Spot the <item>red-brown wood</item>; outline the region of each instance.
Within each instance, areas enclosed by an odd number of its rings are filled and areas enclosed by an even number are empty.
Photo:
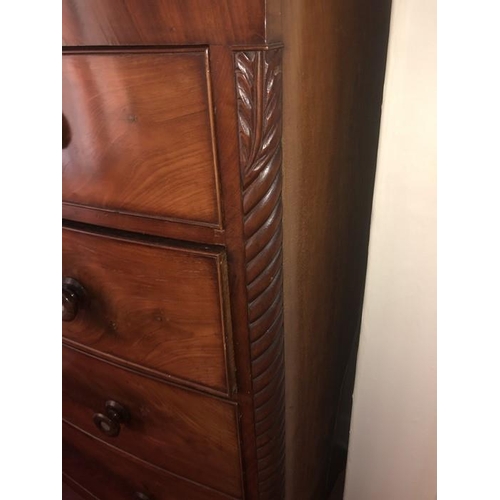
[[[202,69],[196,73],[210,121],[202,127],[214,140],[213,157],[219,173],[214,176],[220,216],[217,222],[199,217],[126,213],[126,210],[64,203],[64,218],[102,227],[101,233],[116,234],[113,229],[138,232],[145,243],[162,246],[145,235],[158,235],[182,241],[221,245],[220,255],[227,256],[227,275],[221,274],[218,282],[227,284],[229,300],[222,301],[223,317],[231,321],[234,336],[225,335],[229,367],[234,348],[235,388],[224,396],[238,404],[232,406],[237,415],[243,483],[244,500],[283,500],[286,488],[286,500],[324,500],[338,470],[333,432],[345,360],[357,333],[361,309],[390,1],[376,3],[360,0],[345,2],[290,0],[125,0],[63,0],[63,53],[95,53],[81,57],[117,57],[120,52],[134,53],[138,60],[177,50],[179,57],[207,52],[209,62],[202,80]],[[190,455],[184,447],[178,474],[191,473],[192,463],[200,465],[199,451]],[[118,239],[115,258],[109,251],[104,265],[109,269],[120,264],[122,240]],[[199,210],[202,198],[185,203],[175,201],[173,209]],[[148,369],[138,367],[136,398],[144,395],[142,388]],[[75,131],[65,128],[62,146],[71,149]],[[181,382],[213,394],[221,389],[185,381]],[[157,66],[144,70],[144,78],[151,81],[161,70]],[[140,455],[150,462],[160,452],[143,449]],[[183,188],[190,189],[199,182],[194,175],[183,181]],[[200,148],[200,130],[193,126],[191,136]],[[169,351],[160,345],[155,356],[169,358]],[[140,72],[127,71],[120,76],[140,79]],[[107,140],[95,141],[96,148],[112,147]],[[116,375],[116,384],[129,381],[128,376]],[[189,287],[196,295],[199,284],[194,280]],[[121,427],[117,441],[127,433],[126,424]],[[163,265],[151,262],[151,269],[163,270]],[[104,412],[105,395],[100,408],[88,413]],[[168,84],[156,86],[169,95]],[[164,433],[168,426],[163,416],[160,423]],[[170,196],[169,187],[162,186],[160,192]],[[163,396],[166,405],[172,401],[170,393]],[[117,488],[123,488],[127,481],[119,478]],[[123,284],[124,299],[132,293]],[[75,392],[89,393],[89,384]],[[161,195],[152,210],[160,210]],[[99,355],[111,359],[109,352],[100,351]],[[77,255],[82,251],[75,245],[71,252]],[[84,365],[94,375],[100,370]],[[113,183],[101,192],[113,192]],[[158,430],[159,441],[168,438]],[[141,468],[134,462],[129,471]],[[284,100],[281,108],[281,81]],[[202,367],[211,371],[211,362]],[[281,127],[284,138],[282,156]],[[185,246],[179,242],[167,246]]]
[[[312,500],[327,499],[342,465],[334,432],[346,365],[359,331],[362,306],[372,198],[391,0],[374,1],[368,0],[331,1],[283,0],[283,39],[285,47],[283,54],[283,153],[283,226],[286,400],[286,500]]]
[[[282,247],[282,147],[281,143],[282,123],[282,52],[280,48],[267,51],[255,51],[239,52],[235,54],[241,174],[243,181],[243,204],[248,314],[257,453],[257,467],[259,499],[264,500],[284,499],[285,421],[283,298]]]
[[[62,214],[64,220],[74,221],[108,228],[160,236],[168,238],[199,243],[219,245],[224,244],[226,240],[224,229],[206,226],[195,225],[188,222],[163,220],[149,218],[139,215],[126,214],[107,210],[64,203],[62,207]]]
[[[281,33],[281,0],[158,0],[152,1],[132,0],[63,0],[62,6],[63,22],[63,45],[142,45],[233,44],[254,44],[278,41]]]
[[[221,226],[218,180],[212,124],[213,120],[207,70],[208,55],[206,51],[199,49],[195,51],[146,52],[142,53],[124,52],[64,53],[63,58],[63,114],[70,130],[71,139],[62,154],[63,174],[62,194],[64,203],[133,215],[143,215],[149,218],[188,222],[217,227]]]
[[[131,419],[129,409],[118,402],[111,399],[106,401],[104,413],[95,413],[93,417],[94,423],[100,432],[104,434],[108,437],[116,437],[120,434],[122,426],[123,425],[129,424]]]
[[[230,335],[230,323],[223,303],[228,300],[225,280],[226,266],[224,253],[220,250],[200,250],[177,246],[167,246],[129,239],[108,237],[66,228],[63,232],[63,277],[79,281],[87,292],[87,304],[81,306],[73,321],[63,322],[63,334],[65,341],[84,348],[95,354],[111,357],[161,373],[165,377],[205,386],[223,393],[228,393],[233,369],[228,373],[226,359],[227,339]]]
[[[86,291],[78,281],[72,278],[63,278],[62,283],[62,320],[67,322],[74,321],[79,311],[88,304],[88,296]]]
[[[89,492],[101,500],[137,500],[135,496],[145,495],[152,500],[227,500],[235,498],[166,472],[104,443],[98,441],[67,423],[63,423],[63,444],[62,448],[63,464],[63,472],[78,484],[84,484]],[[68,493],[66,498],[63,492],[63,500],[71,500]]]
[[[181,389],[112,365],[63,346],[63,419],[84,431],[122,450],[175,474],[211,487],[232,496],[239,497],[242,491],[240,457],[235,404],[189,390]],[[98,430],[93,420],[94,414],[105,411],[105,402],[112,399],[130,412],[130,422],[121,424],[120,434],[110,437]]]
[[[226,246],[230,287],[230,300],[232,314],[237,372],[240,432],[245,480],[245,493],[247,499],[258,499],[257,458],[253,399],[251,362],[249,354],[250,345],[248,327],[248,314],[245,273],[246,265],[244,247],[242,243],[244,239],[241,188],[241,175],[239,164],[237,104],[235,86],[234,52],[228,47],[211,47],[211,69],[214,85],[214,104],[217,110],[216,130],[218,136],[225,139],[218,142],[221,165],[230,165],[235,167],[223,169],[221,180],[222,192],[224,200],[226,230]]]

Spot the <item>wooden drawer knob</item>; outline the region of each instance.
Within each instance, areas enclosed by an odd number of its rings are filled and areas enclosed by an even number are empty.
[[[119,435],[121,428],[120,424],[130,422],[130,413],[125,407],[113,400],[110,400],[105,403],[105,414],[99,413],[94,414],[93,420],[97,428],[104,434],[109,437],[115,437]]]
[[[62,287],[62,321],[73,321],[77,315],[78,311],[85,303],[87,295],[85,290],[79,282],[72,278],[63,278]]]
[[[62,149],[66,149],[71,141],[71,131],[68,120],[66,118],[63,113],[62,116]]]

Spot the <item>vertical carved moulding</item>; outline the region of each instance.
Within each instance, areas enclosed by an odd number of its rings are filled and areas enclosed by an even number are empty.
[[[247,290],[255,420],[257,445],[259,500],[280,500],[284,498],[285,416],[283,293],[282,258],[282,145],[282,49],[235,52],[235,57],[241,174],[242,178]]]

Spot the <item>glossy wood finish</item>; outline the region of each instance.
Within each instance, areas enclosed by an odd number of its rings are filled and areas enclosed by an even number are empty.
[[[80,309],[86,306],[88,302],[88,298],[86,290],[81,285],[78,281],[71,278],[63,278],[62,283],[62,321],[73,321],[76,317]]]
[[[227,340],[230,335],[229,313],[224,303],[227,299],[225,254],[220,250],[200,250],[179,246],[167,246],[135,240],[109,237],[65,228],[63,232],[63,276],[78,280],[87,291],[88,305],[80,309],[73,321],[63,323],[63,334],[65,341],[86,348],[96,354],[111,357],[161,373],[165,377],[205,386],[222,393],[228,393],[233,373],[227,374],[226,349],[232,351]],[[233,355],[228,352],[229,361]]]
[[[192,391],[174,387],[158,381],[106,363],[63,346],[63,419],[80,429],[122,450],[175,474],[211,487],[234,497],[241,496],[241,468],[239,454],[236,408],[235,404],[227,402]],[[117,401],[130,412],[130,422],[122,424],[119,436],[109,437],[99,431],[94,424],[92,415],[105,409],[105,402],[111,399]]]
[[[122,424],[129,424],[131,419],[129,410],[121,404],[113,400],[108,400],[105,404],[105,414],[99,413],[94,414],[93,419],[95,425],[103,434],[109,437],[117,437],[120,433]]]
[[[255,422],[255,437],[257,445],[257,467],[259,499],[264,500],[280,499],[284,497],[285,424],[284,357],[282,243],[282,200],[281,196],[282,178],[282,49],[273,49],[265,51],[248,51],[235,53],[241,174],[243,181],[243,203],[247,296],[253,395]]]
[[[147,218],[146,217],[98,209],[90,207],[86,207],[69,204],[63,204],[62,209],[63,220],[75,221],[108,228],[159,236],[186,241],[205,244],[220,245],[225,243],[226,239],[226,235],[224,229],[206,226],[195,225],[187,222]]]
[[[77,483],[86,485],[87,491],[100,500],[135,500],[141,497],[137,494],[145,495],[152,500],[228,500],[234,498],[165,472],[132,456],[119,451],[115,448],[98,441],[67,423],[63,423],[63,444],[62,449],[64,473]],[[68,498],[63,495],[63,500],[71,500]]]
[[[149,218],[68,204],[63,207],[64,217],[82,222],[193,242],[222,245],[228,262],[228,302],[234,335],[235,391],[228,396],[236,402],[245,500],[326,500],[338,470],[333,433],[343,372],[351,344],[355,341],[361,313],[390,4],[390,0],[371,3],[366,0],[308,2],[300,0],[161,0],[152,3],[136,0],[63,0],[64,44],[96,46],[77,50],[109,51],[111,45],[120,51],[160,51],[160,45],[184,45],[178,50],[202,50],[199,45],[208,46],[213,128],[220,174],[220,192],[223,227],[188,223],[184,220]],[[109,255],[108,267],[117,263]]]
[[[374,2],[370,0],[330,1],[283,0],[284,60],[284,110],[283,115],[284,171],[284,283],[286,383],[286,454],[287,500],[322,500],[327,498],[339,471],[332,466],[336,463],[336,444],[333,439],[341,386],[351,347],[358,334],[362,307],[372,199],[390,12],[390,0]]]
[[[255,44],[278,41],[281,33],[280,12],[281,0],[157,0],[153,1],[133,0],[62,0],[63,26],[63,45],[75,46],[82,45],[162,45],[233,44]]]
[[[208,78],[208,56],[206,50],[193,51],[138,53],[125,52],[64,53],[63,58],[63,114],[70,130],[71,139],[63,152],[63,203],[96,208],[107,211],[221,227],[215,150],[212,128],[213,121]]]
[[[226,230],[226,248],[229,266],[230,299],[234,333],[236,370],[238,390],[237,394],[239,411],[240,435],[242,446],[242,457],[245,474],[245,499],[259,499],[257,466],[256,431],[255,426],[251,358],[249,354],[250,349],[246,272],[246,255],[243,243],[244,239],[241,191],[241,170],[237,167],[240,162],[236,88],[235,89],[235,70],[234,51],[229,47],[211,47],[211,53],[214,60],[212,71],[214,83],[214,104],[217,110],[216,128],[218,137],[224,138],[219,144],[219,152],[222,165],[235,165],[237,168],[223,168],[221,181],[224,195]]]

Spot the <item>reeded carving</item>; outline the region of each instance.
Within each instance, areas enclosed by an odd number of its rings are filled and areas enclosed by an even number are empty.
[[[257,447],[259,490],[259,500],[279,500],[284,498],[285,416],[284,387],[284,356],[282,250],[282,204],[281,200],[282,178],[282,150],[281,146],[282,124],[282,86],[281,49],[271,50],[237,52],[235,56],[240,150],[240,163],[242,175],[247,289]]]

